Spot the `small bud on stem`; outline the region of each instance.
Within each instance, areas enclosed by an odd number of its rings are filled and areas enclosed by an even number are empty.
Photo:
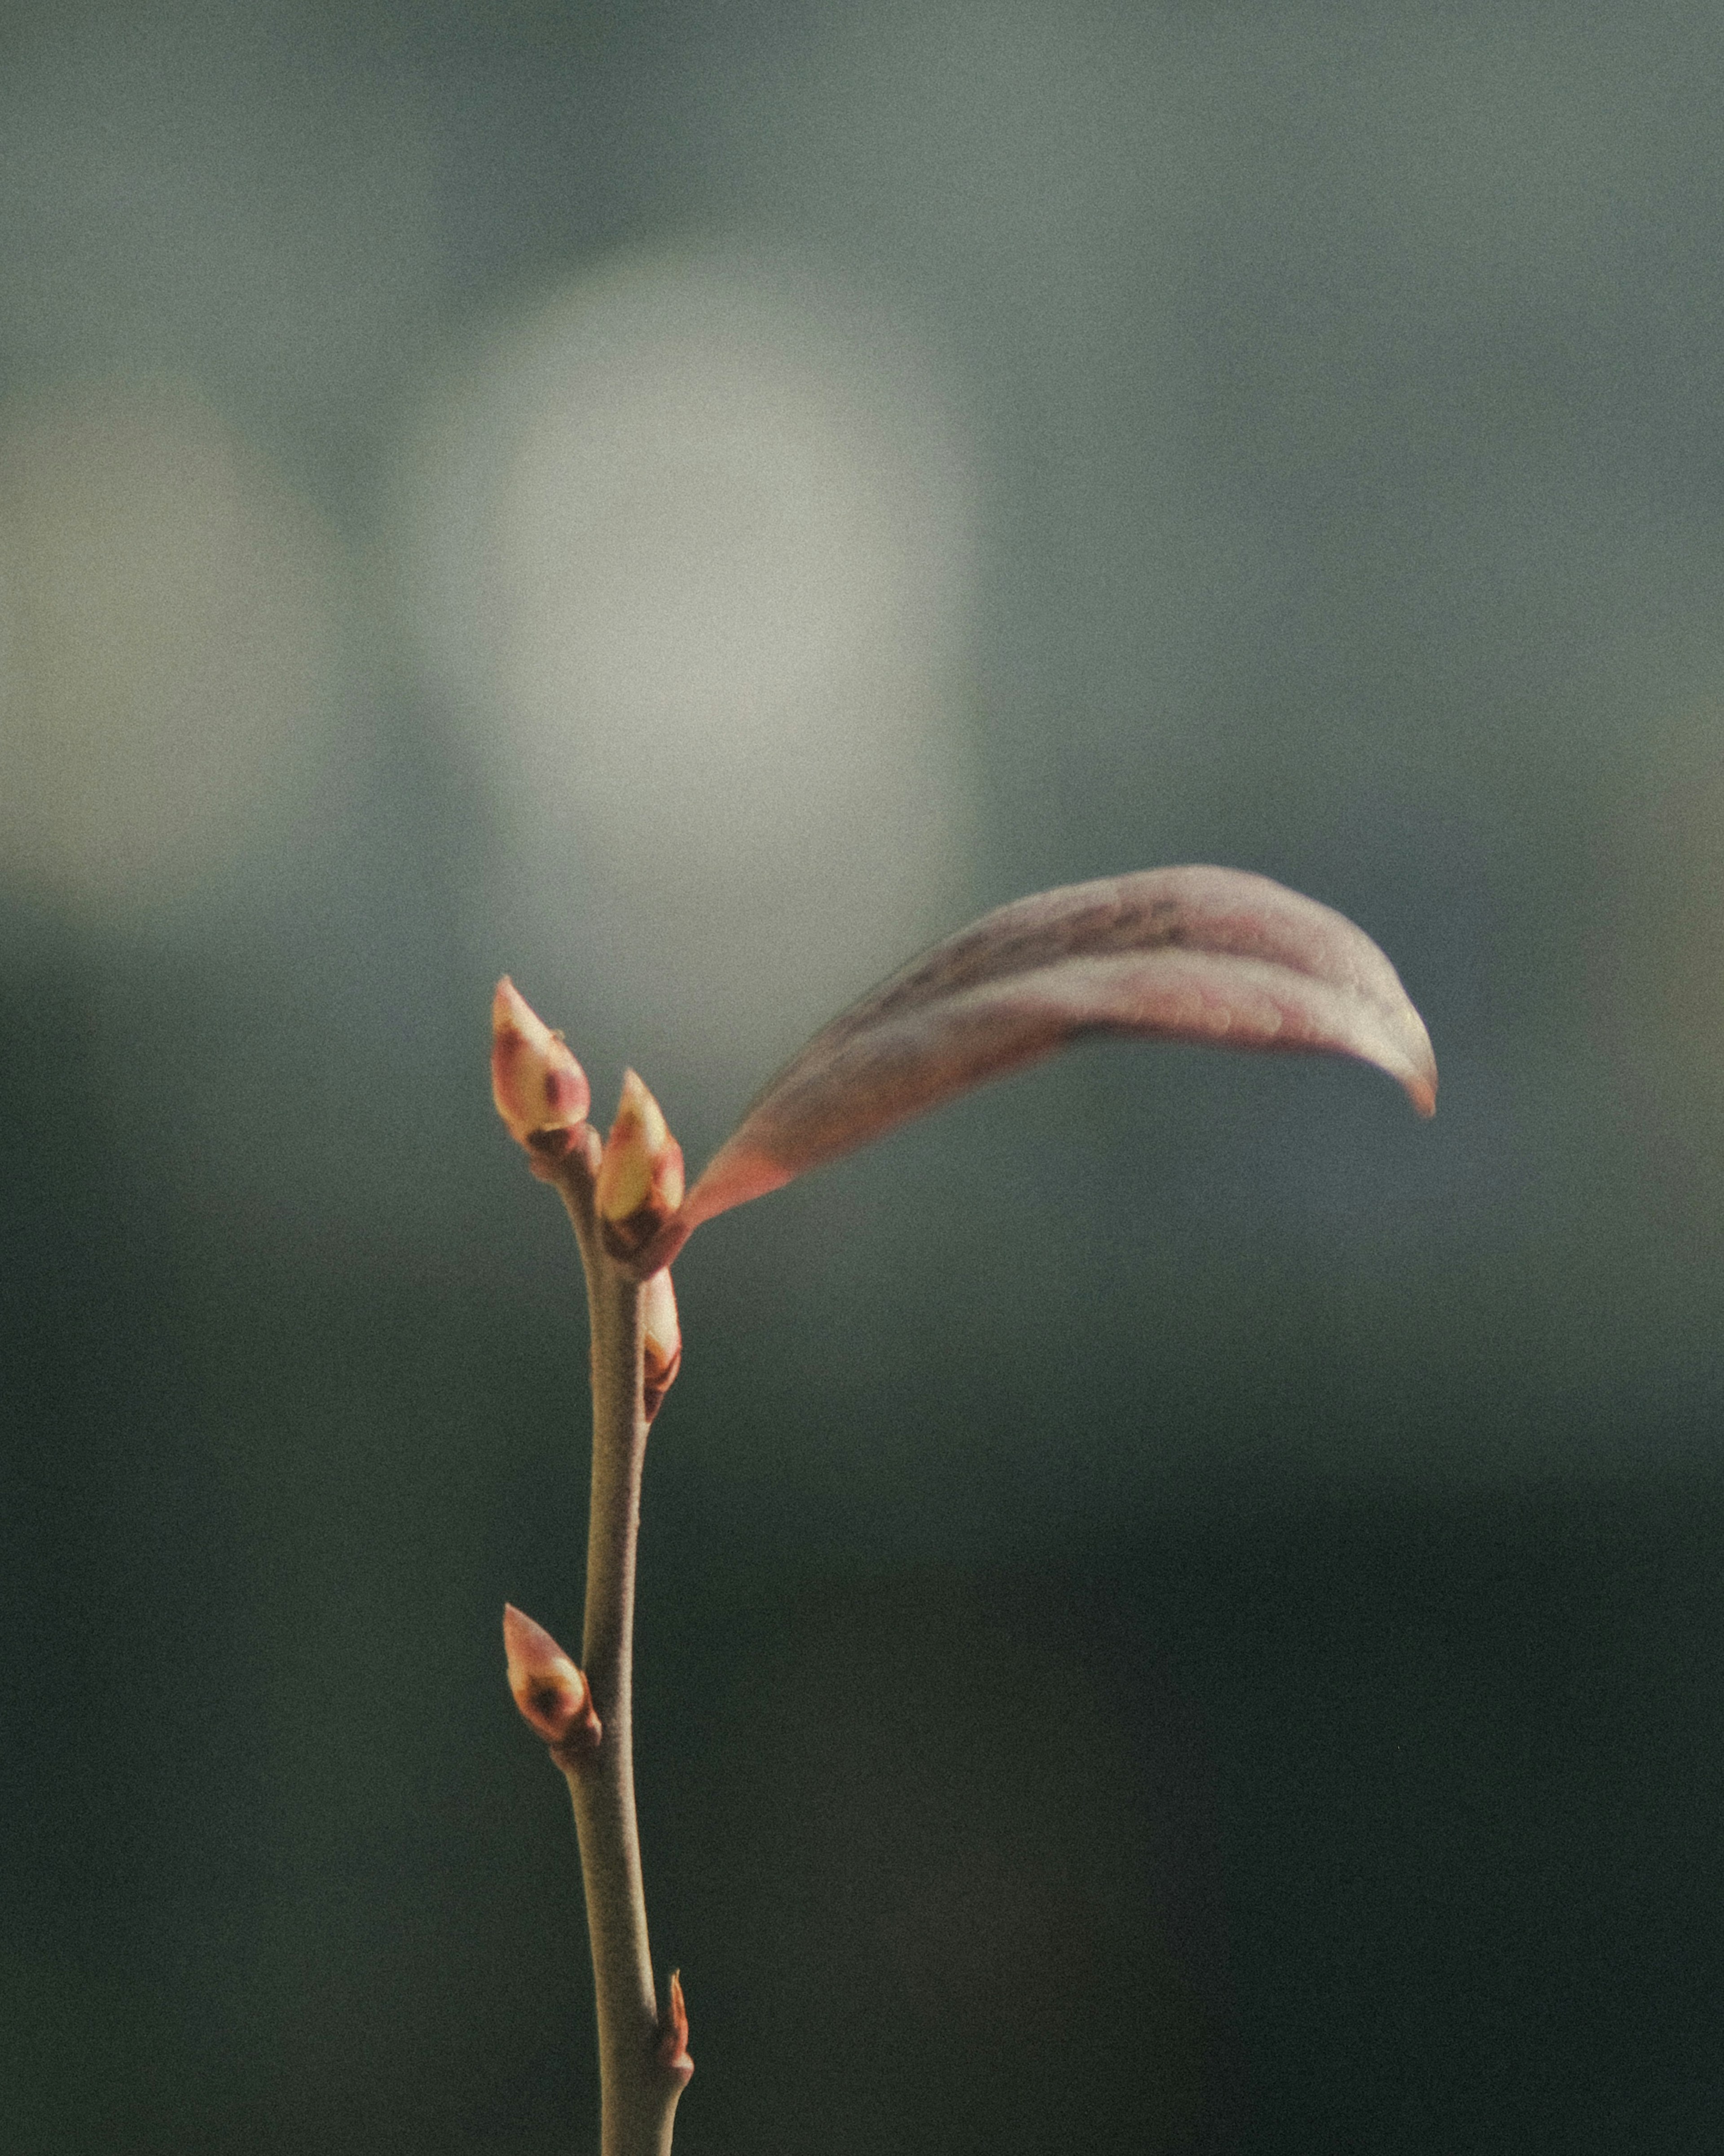
[[[694,2063],[688,2051],[689,2021],[679,1971],[672,1970],[668,1978],[668,2003],[661,2018],[659,2039],[656,2049],[657,2061],[662,2070],[677,2081],[680,2088],[685,2086],[693,2075]]]
[[[511,1604],[506,1604],[503,1624],[509,1685],[521,1713],[567,1772],[598,1751],[603,1732],[584,1676],[546,1630]]]
[[[595,1196],[603,1245],[609,1256],[629,1267],[675,1217],[685,1192],[683,1155],[655,1099],[633,1069],[625,1072],[618,1107],[599,1166]]]
[[[644,1284],[642,1302],[644,1339],[643,1391],[645,1418],[650,1423],[679,1372],[682,1351],[676,1302],[670,1270],[666,1267],[654,1274]]]
[[[535,1174],[549,1180],[559,1163],[577,1147],[591,1152],[586,1118],[592,1096],[586,1075],[559,1033],[548,1029],[505,975],[498,983],[493,1004],[492,1087],[495,1106],[512,1137],[526,1149]]]

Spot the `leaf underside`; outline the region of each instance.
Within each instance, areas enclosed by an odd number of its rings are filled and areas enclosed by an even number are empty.
[[[1152,870],[1040,893],[998,909],[931,949],[829,1024],[766,1086],[690,1192],[677,1220],[681,1232],[854,1149],[958,1095],[1042,1059],[1084,1035],[1110,1034],[1263,1051],[1335,1053],[1373,1064],[1402,1085],[1421,1116],[1434,1112],[1437,1073],[1427,1032],[1389,961],[1362,931],[1337,911],[1254,873],[1206,865]]]

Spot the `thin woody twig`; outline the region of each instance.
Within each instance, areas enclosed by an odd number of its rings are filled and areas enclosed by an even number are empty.
[[[669,2156],[676,2104],[693,2071],[681,1984],[673,1972],[662,2017],[652,1968],[634,1802],[632,1754],[632,1632],[641,1481],[650,1416],[675,1373],[679,1347],[668,1276],[644,1287],[606,1254],[597,1198],[600,1140],[584,1122],[585,1081],[553,1036],[521,1039],[529,1013],[506,1004],[500,990],[498,1104],[508,1117],[526,1095],[527,1122],[543,1065],[562,1090],[560,1106],[576,1120],[519,1132],[540,1177],[558,1188],[576,1231],[587,1280],[590,1321],[593,1440],[582,1668],[577,1669],[547,1632],[511,1607],[504,1618],[511,1684],[523,1715],[546,1743],[571,1790],[580,1851],[595,1984],[601,2086],[601,2156]]]
[[[595,1980],[602,2089],[601,2156],[667,2156],[676,2103],[694,2069],[680,2037],[667,2058],[661,2041],[675,2029],[660,2017],[650,1954],[634,1801],[632,1751],[632,1635],[641,1481],[649,1427],[643,1389],[643,1290],[603,1251],[587,1163],[577,1151],[570,1154],[556,1179],[579,1240],[587,1277],[591,1328],[593,1439],[582,1656],[584,1674],[603,1733],[596,1748],[565,1766],[577,1820]],[[674,2005],[681,2005],[680,1985],[673,1980]]]

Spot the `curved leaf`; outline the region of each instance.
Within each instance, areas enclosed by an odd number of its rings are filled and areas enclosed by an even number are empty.
[[[824,1029],[764,1089],[690,1191],[675,1223],[677,1243],[698,1224],[850,1151],[952,1097],[1033,1062],[1087,1034],[1108,1034],[1268,1051],[1335,1052],[1373,1064],[1401,1083],[1421,1116],[1434,1111],[1437,1073],[1427,1032],[1388,959],[1366,934],[1341,914],[1259,875],[1207,865],[1152,870],[1043,892],[998,909],[927,952]]]

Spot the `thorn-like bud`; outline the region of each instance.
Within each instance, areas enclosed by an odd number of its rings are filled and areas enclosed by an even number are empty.
[[[642,1303],[644,1339],[643,1378],[644,1414],[650,1423],[679,1372],[682,1350],[676,1301],[670,1270],[664,1267],[644,1283]]]
[[[527,1150],[535,1174],[548,1179],[558,1163],[578,1147],[591,1152],[585,1122],[592,1096],[587,1076],[560,1034],[547,1028],[505,975],[498,983],[492,1008],[492,1093],[499,1113],[511,1135]]]
[[[595,1197],[605,1250],[624,1265],[639,1257],[677,1213],[685,1192],[682,1148],[671,1135],[658,1103],[633,1069],[625,1072],[618,1107],[598,1168]]]
[[[511,1604],[505,1604],[503,1627],[510,1688],[522,1717],[548,1746],[555,1760],[566,1769],[573,1768],[597,1750],[603,1733],[584,1676],[546,1630]]]
[[[689,2030],[688,2016],[679,1971],[672,1970],[668,1978],[668,2002],[660,2020],[656,2056],[660,2070],[677,2081],[680,2092],[693,2076],[694,2064],[687,2049]]]

